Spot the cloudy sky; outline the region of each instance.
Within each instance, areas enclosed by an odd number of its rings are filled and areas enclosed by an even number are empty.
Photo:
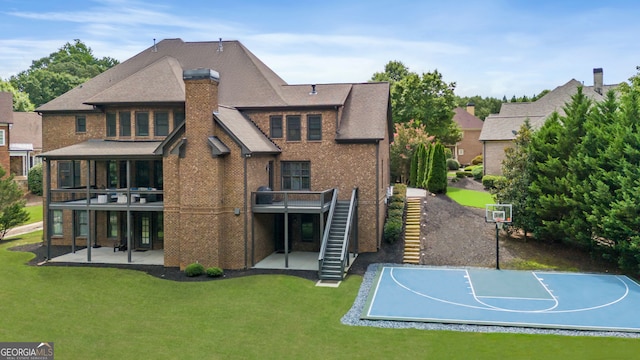
[[[152,45],[153,39],[180,38],[186,41],[239,40],[290,84],[309,83],[366,82],[390,60],[399,60],[417,73],[439,70],[447,82],[456,82],[456,94],[463,96],[530,96],[563,84],[573,78],[591,86],[593,79],[593,68],[603,68],[605,84],[619,83],[636,74],[636,66],[640,64],[640,46],[637,38],[640,33],[640,2],[632,0],[592,1],[525,0],[439,1],[324,0],[320,1],[289,0],[279,1],[249,0],[71,0],[59,1],[0,0],[0,78],[5,79],[29,67],[32,60],[47,56],[68,42],[79,39],[86,43],[98,57],[109,56],[123,61]]]

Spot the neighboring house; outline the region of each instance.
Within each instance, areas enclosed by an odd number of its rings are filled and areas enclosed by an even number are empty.
[[[12,94],[8,92],[0,92],[0,165],[5,171],[8,176],[10,169],[10,156],[9,152],[10,136],[10,130],[13,125],[13,101]]]
[[[43,155],[45,170],[45,240],[47,244],[116,246],[126,245],[129,262],[135,255],[131,250],[164,249],[164,266],[182,268],[193,262],[230,269],[249,268],[275,251],[307,251],[319,253],[321,277],[330,278],[334,260],[344,262],[344,252],[375,252],[380,247],[389,181],[389,145],[393,135],[388,83],[289,85],[238,41],[184,42],[180,39],[164,40],[37,109],[43,120]],[[353,224],[346,221],[350,214]]]
[[[578,87],[583,87],[583,92],[586,96],[594,101],[602,101],[609,90],[614,90],[619,85],[603,85],[603,72],[601,68],[593,69],[594,77],[594,86],[585,86],[580,82],[574,79],[554,89],[535,102],[519,103],[503,103],[499,114],[491,114],[485,119],[483,128],[479,139],[483,144],[483,157],[485,174],[497,175],[502,173],[502,162],[505,157],[505,148],[513,146],[513,141],[524,120],[529,119],[533,130],[540,128],[551,114],[557,111],[560,115],[564,115],[563,106],[571,101],[571,97],[577,92]]]
[[[7,92],[0,92],[0,164],[8,174],[14,174],[16,181],[26,181],[29,170],[35,165],[42,161],[36,157],[41,151],[42,147],[42,124],[40,115],[34,112],[13,112],[13,97],[11,93]]]
[[[484,124],[482,120],[475,116],[475,109],[474,104],[467,104],[466,109],[460,107],[455,109],[453,119],[458,125],[462,132],[462,139],[453,147],[452,152],[455,158],[460,164],[467,165],[477,156],[482,154],[482,143],[478,140]]]
[[[42,152],[42,119],[40,115],[34,112],[13,112],[13,125],[11,129],[10,154],[10,170],[17,180],[26,180],[30,169],[35,165],[41,163],[42,159],[36,156]]]

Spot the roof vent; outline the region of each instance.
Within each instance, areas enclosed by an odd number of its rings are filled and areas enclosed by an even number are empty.
[[[222,38],[219,38],[219,40],[217,52],[223,52],[223,47]]]
[[[311,85],[312,88],[311,93],[310,91],[309,95],[316,95],[317,93],[316,89],[316,85],[314,84]]]
[[[152,52],[157,52],[157,49],[156,40],[154,37],[153,41],[153,45]]]

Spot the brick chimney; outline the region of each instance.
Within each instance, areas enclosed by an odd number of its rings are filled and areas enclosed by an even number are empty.
[[[593,69],[594,81],[594,91],[602,95],[603,91],[603,69],[601,68],[595,68]]]
[[[475,116],[475,104],[472,102],[468,102],[466,105],[466,111],[470,114]]]
[[[220,222],[218,216],[222,202],[222,194],[220,180],[223,173],[223,160],[212,157],[208,138],[215,134],[213,113],[218,111],[218,96],[219,74],[211,69],[184,70],[183,77],[185,88],[185,112],[184,157],[180,159],[178,166],[179,178],[179,212],[171,220],[165,214],[165,222],[177,221],[180,239],[179,245],[180,267],[183,268],[190,263],[198,262],[206,266],[222,266],[219,262],[219,244]]]

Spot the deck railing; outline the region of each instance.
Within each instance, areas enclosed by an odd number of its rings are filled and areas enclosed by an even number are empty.
[[[82,188],[54,189],[50,189],[51,203],[67,203],[72,202],[76,203],[84,202],[88,205],[127,204],[141,204],[159,202],[163,201],[163,195],[164,191],[145,187],[144,188],[92,189]]]
[[[267,208],[271,208],[276,207],[285,209],[294,208],[322,209],[328,206],[331,201],[335,189],[329,189],[320,192],[308,191],[256,191],[251,193],[251,202],[253,208],[258,209],[262,207]]]

